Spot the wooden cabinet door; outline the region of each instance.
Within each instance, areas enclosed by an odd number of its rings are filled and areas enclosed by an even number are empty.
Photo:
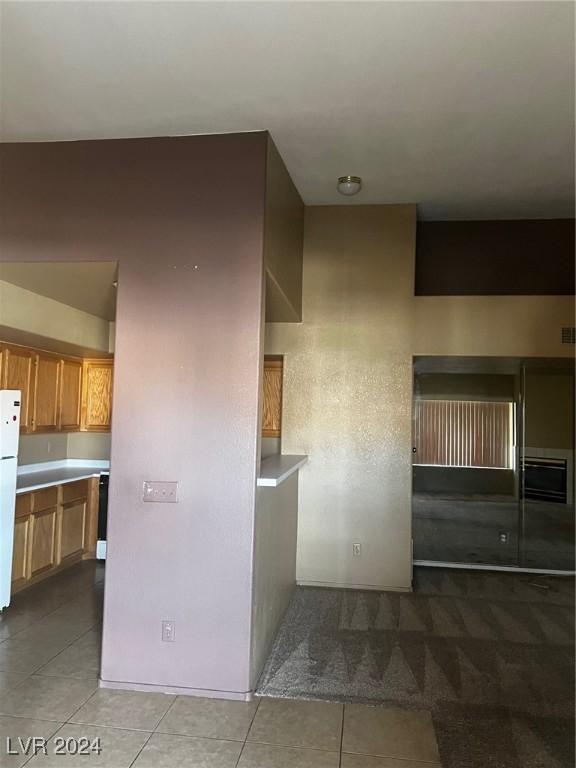
[[[16,495],[15,512],[15,520],[13,546],[12,571],[12,591],[14,592],[21,588],[29,578],[30,541],[32,499],[32,493]]]
[[[112,384],[113,364],[111,360],[89,360],[84,361],[82,393],[82,429],[89,431],[106,431],[110,429],[112,404]]]
[[[280,437],[281,433],[282,388],[283,361],[279,359],[265,359],[264,364],[263,399],[262,437]]]
[[[53,507],[38,513],[33,513],[31,521],[30,544],[30,576],[32,578],[53,567],[56,562],[56,529],[57,507]]]
[[[61,361],[60,380],[60,396],[59,425],[62,430],[72,431],[80,429],[81,407],[82,375],[82,366],[81,362],[73,360],[64,359]]]
[[[0,381],[0,389],[17,389],[21,391],[20,431],[25,433],[32,430],[32,411],[34,395],[34,386],[35,380],[34,373],[35,353],[24,348],[5,346],[2,352],[2,373]]]
[[[85,552],[86,536],[87,499],[82,499],[63,505],[61,514],[60,543],[59,561],[63,561],[76,556],[80,556]]]
[[[12,590],[15,591],[25,583],[29,577],[28,569],[30,548],[29,549],[31,515],[24,517],[17,517],[15,521],[13,547],[12,574]]]
[[[37,354],[33,417],[33,431],[52,431],[58,428],[60,366],[60,360],[56,357]]]

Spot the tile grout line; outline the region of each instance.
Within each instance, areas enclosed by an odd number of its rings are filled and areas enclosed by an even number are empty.
[[[45,739],[48,741],[56,736],[59,732],[67,723],[59,723],[55,730]],[[36,754],[31,754],[25,761],[20,768],[25,768],[25,766],[29,764],[31,760],[33,760]]]
[[[134,758],[130,763],[129,768],[133,768],[132,767],[138,759],[140,755],[143,751],[150,741],[153,735],[157,733],[157,730],[163,720],[173,707],[175,704],[178,697],[179,696],[175,696],[172,702],[171,702],[163,716],[161,717],[156,725],[155,729],[151,732],[140,749],[137,753]]]
[[[54,608],[41,615],[36,619],[32,620],[29,624],[16,632],[0,641],[0,645],[1,645],[8,640],[14,638],[21,633],[50,616],[57,611],[64,607],[68,603],[70,603],[79,598],[86,593],[92,593],[95,585],[95,582],[91,586],[80,589],[77,593],[60,603]],[[15,611],[20,611],[16,607]],[[32,588],[37,585],[31,585]]]
[[[343,703],[342,708],[342,718],[340,738],[339,761],[339,768],[343,767],[342,766],[342,757],[343,741],[344,725],[346,713],[346,705],[347,704]]]
[[[239,753],[237,760],[235,764],[235,768],[238,768],[241,758],[247,743],[249,734],[252,727],[261,703],[263,698],[259,697],[255,697],[258,699],[256,708],[252,717]]]

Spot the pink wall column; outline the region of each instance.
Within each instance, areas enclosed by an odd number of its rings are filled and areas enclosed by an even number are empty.
[[[211,691],[217,695],[242,696],[249,688],[252,547],[260,381],[266,133],[215,136],[38,144],[1,144],[0,261],[48,261],[119,260],[119,269],[108,547],[105,600],[102,679],[113,683]],[[143,480],[179,481],[179,504],[152,504],[141,501]],[[161,620],[175,620],[176,642],[161,642]]]

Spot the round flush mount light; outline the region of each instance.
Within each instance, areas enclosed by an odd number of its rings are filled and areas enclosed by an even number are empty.
[[[362,179],[357,176],[343,176],[338,178],[337,188],[339,193],[346,196],[351,196],[357,194],[361,190],[362,184]]]

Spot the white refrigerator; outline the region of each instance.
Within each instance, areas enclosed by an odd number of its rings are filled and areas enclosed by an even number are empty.
[[[10,602],[14,528],[17,466],[20,420],[20,402],[21,394],[19,390],[0,390],[0,610],[8,606]]]

